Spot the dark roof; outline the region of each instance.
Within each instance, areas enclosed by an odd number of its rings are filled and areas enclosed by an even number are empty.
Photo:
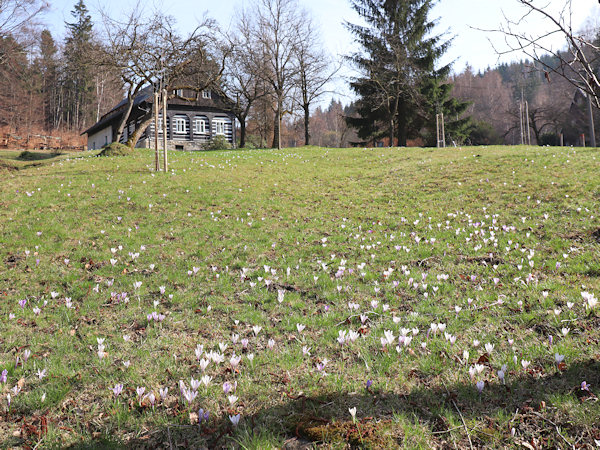
[[[120,116],[127,105],[128,99],[126,97],[108,112],[101,117],[99,121],[80,134],[91,134],[103,128],[108,124]],[[134,99],[134,107],[148,100],[152,101],[153,87],[151,86],[147,86],[139,91],[139,92]]]

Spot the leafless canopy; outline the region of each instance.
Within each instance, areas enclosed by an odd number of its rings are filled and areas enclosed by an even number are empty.
[[[166,89],[171,97],[180,89],[195,93],[193,98],[185,98],[192,101],[198,98],[201,91],[218,82],[222,74],[228,49],[219,44],[218,31],[214,21],[206,18],[187,36],[180,36],[176,30],[174,18],[155,11],[150,17],[141,15],[144,8],[137,7],[123,20],[116,20],[103,13],[106,41],[100,60],[100,64],[113,68],[119,73],[128,97],[128,106],[118,130],[117,139],[119,139],[133,105],[133,99],[144,86],[151,85],[157,90]],[[134,141],[152,119],[151,112],[148,118],[137,128],[130,140]],[[207,48],[214,49],[209,55]]]
[[[548,80],[555,75],[565,79],[575,86],[591,96],[596,107],[600,107],[600,82],[598,76],[598,64],[600,60],[600,49],[594,41],[594,36],[582,36],[572,29],[572,0],[565,0],[562,9],[556,14],[549,12],[548,4],[537,4],[532,0],[513,0],[525,10],[518,19],[510,19],[505,16],[504,24],[498,29],[492,30],[483,30],[502,34],[504,38],[505,49],[499,49],[495,46],[496,51],[499,56],[514,53],[522,53],[535,62],[545,71]],[[534,21],[543,21],[547,29],[541,34],[533,34],[524,30],[524,24]],[[549,44],[549,38],[561,36],[565,42],[565,48],[558,49]]]
[[[44,0],[0,0],[0,39],[5,38],[33,21],[33,19],[49,7],[49,3]],[[0,65],[6,61],[6,55],[0,52]]]

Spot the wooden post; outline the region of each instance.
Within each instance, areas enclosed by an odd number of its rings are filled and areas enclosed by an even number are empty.
[[[560,133],[560,145],[561,147],[564,146],[564,134],[562,133]]]
[[[521,145],[524,145],[524,140],[523,121],[523,104],[522,101],[519,105],[520,109],[520,135]]]
[[[588,101],[588,118],[589,122],[590,142],[590,146],[592,147],[596,147],[596,140],[594,122],[592,104],[591,94],[587,93]]]
[[[162,92],[163,98],[162,108],[163,110],[163,158],[164,158],[163,162],[164,172],[168,172],[167,144],[167,92],[164,88]]]
[[[159,140],[159,135],[158,137],[159,129],[159,93],[155,90],[154,97],[154,113],[155,117],[154,126],[154,135],[155,157],[155,169],[157,172],[160,171]]]
[[[442,145],[444,149],[446,147],[445,136],[445,128],[444,115],[445,114],[441,113],[441,130],[442,136],[441,134],[442,141]]]
[[[436,114],[436,136],[437,148],[441,147],[440,146],[440,138],[439,119],[439,114]]]
[[[584,147],[586,147],[585,134],[582,133],[580,136],[581,136],[581,140],[583,148]]]
[[[528,101],[525,101],[525,116],[524,118],[526,122],[526,131],[527,135],[526,137],[527,145],[531,146],[530,126],[528,111]]]

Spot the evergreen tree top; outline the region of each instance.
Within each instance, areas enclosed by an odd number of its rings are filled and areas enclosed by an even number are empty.
[[[67,43],[74,41],[81,42],[88,42],[91,38],[91,33],[93,25],[89,12],[83,0],[79,0],[74,6],[74,8],[71,12],[72,17],[74,18],[74,23],[66,22],[66,25],[70,35],[67,38]]]

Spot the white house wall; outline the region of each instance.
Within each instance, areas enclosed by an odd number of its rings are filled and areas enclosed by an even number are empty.
[[[108,144],[112,143],[112,126],[109,125],[108,127],[104,128],[93,134],[88,136],[87,145],[87,150],[92,150],[99,149]]]

